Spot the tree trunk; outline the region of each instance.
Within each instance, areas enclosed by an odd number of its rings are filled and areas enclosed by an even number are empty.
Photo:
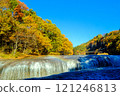
[[[14,57],[17,51],[18,45],[18,34],[17,36],[15,46],[14,55]]]

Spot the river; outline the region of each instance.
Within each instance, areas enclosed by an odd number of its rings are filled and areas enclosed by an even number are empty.
[[[65,55],[61,56],[46,56],[36,57],[32,57],[16,60],[11,59],[7,60],[0,59],[0,79],[3,80],[22,80],[27,78],[27,80],[117,80],[115,79],[119,80],[120,78],[120,55],[76,55],[68,56]]]

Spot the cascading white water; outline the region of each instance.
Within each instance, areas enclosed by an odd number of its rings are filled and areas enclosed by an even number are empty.
[[[49,56],[33,58],[17,60],[0,60],[0,79],[3,80],[17,80],[26,78],[41,77],[47,76],[55,74],[57,74],[65,72],[80,70],[89,69],[93,69],[103,67],[120,67],[120,56],[118,55],[113,56],[113,55],[104,56],[90,55],[83,55],[85,56],[79,55],[80,56],[73,55],[75,56],[59,56],[53,57]]]
[[[89,56],[81,57],[78,59],[80,63],[80,69],[90,69],[94,68],[107,67],[113,67],[111,68],[116,67],[120,67],[120,55],[104,55],[106,56],[102,55],[99,56],[95,55],[87,55]]]
[[[0,69],[1,73],[0,79],[5,80],[15,80],[27,78],[38,77],[48,76],[53,74],[57,74],[65,72],[67,72],[72,68],[76,67],[76,60],[70,59],[64,59],[64,60],[56,58],[44,57],[46,58],[40,57],[42,58],[31,59],[15,60],[14,61],[10,60],[0,61],[0,65],[1,65]]]

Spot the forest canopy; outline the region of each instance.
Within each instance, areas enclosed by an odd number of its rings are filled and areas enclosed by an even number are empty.
[[[79,55],[82,54],[80,55],[91,54],[97,54],[95,55],[102,53],[108,53],[110,55],[120,55],[120,30],[115,30],[117,31],[113,31],[109,33],[103,34],[105,35],[100,34],[94,37],[94,38],[90,40],[86,43],[80,45],[76,47],[74,47],[74,53],[75,55]]]
[[[72,55],[73,53],[73,46],[71,42],[66,38],[64,34],[61,34],[61,32],[59,28],[49,20],[48,19],[44,20],[41,17],[37,16],[36,12],[32,9],[30,9],[22,2],[18,0],[0,0],[0,52],[3,52],[7,54],[12,54],[14,55],[18,53],[30,54],[45,55],[49,55],[47,54],[54,55]]]

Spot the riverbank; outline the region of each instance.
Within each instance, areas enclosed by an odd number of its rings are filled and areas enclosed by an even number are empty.
[[[41,57],[41,56],[49,56],[49,55],[27,55],[27,54],[23,54],[23,53],[17,53],[16,55],[14,55],[11,53],[11,54],[5,54],[5,53],[0,52],[0,59],[24,59],[24,58],[29,58],[29,57]],[[97,55],[108,55],[108,54],[104,54],[104,53],[102,54],[102,53],[101,54],[97,54]],[[54,55],[54,56],[58,56],[58,55]],[[94,54],[93,55],[94,55]],[[50,55],[51,56],[51,55]]]
[[[7,54],[0,52],[0,59],[23,59],[29,57],[40,57],[42,55],[29,55],[21,53],[17,53],[16,55],[11,54]]]

